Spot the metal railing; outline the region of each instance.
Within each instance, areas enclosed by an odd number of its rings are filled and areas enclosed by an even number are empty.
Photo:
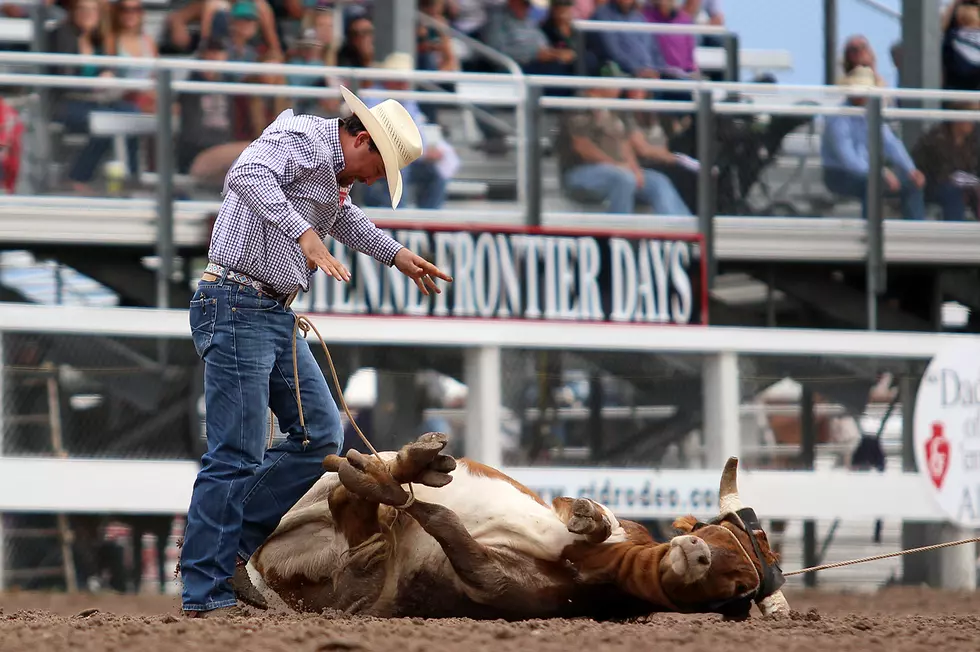
[[[170,76],[177,72],[204,71],[323,77],[327,75],[361,81],[399,79],[414,82],[461,82],[505,84],[513,93],[470,98],[457,92],[408,90],[394,91],[366,88],[359,91],[364,97],[382,97],[463,106],[475,105],[513,107],[518,117],[515,129],[518,146],[518,208],[527,224],[542,224],[539,122],[542,111],[605,108],[617,111],[642,109],[696,114],[698,127],[697,159],[713,162],[718,146],[713,129],[716,116],[757,113],[773,116],[867,116],[871,170],[881,170],[883,165],[879,131],[883,121],[932,120],[980,120],[980,111],[961,111],[884,106],[887,99],[980,101],[980,92],[919,89],[870,88],[859,91],[840,87],[765,84],[745,82],[713,82],[702,80],[673,80],[426,71],[400,71],[287,64],[259,64],[162,58],[156,59],[7,52],[1,52],[0,64],[31,66],[32,73],[0,73],[0,86],[17,86],[35,90],[41,88],[93,88],[143,90],[156,89],[159,98],[172,98],[174,93],[217,93],[272,97],[333,98],[341,96],[337,89],[268,84],[192,81],[174,81]],[[869,325],[876,328],[876,298],[884,286],[885,271],[882,209],[879,175],[872,174],[867,196],[868,218],[866,223]],[[689,93],[693,99],[680,101],[542,97],[542,89],[551,87],[636,89]],[[157,249],[163,260],[171,259],[173,224],[173,182],[169,148],[158,148],[158,170],[163,181],[158,187],[159,240]],[[715,182],[710,166],[702,165],[698,182],[697,228],[704,236],[711,280],[715,266],[713,187]],[[156,80],[54,76],[40,73],[43,66],[92,64],[112,68],[149,68],[156,72]],[[159,142],[171,142],[173,131],[170,112],[157,113]],[[841,100],[848,95],[862,95],[870,99],[865,107],[841,106]],[[823,100],[811,106],[792,104],[802,98]],[[165,263],[161,269],[161,289],[170,275]]]

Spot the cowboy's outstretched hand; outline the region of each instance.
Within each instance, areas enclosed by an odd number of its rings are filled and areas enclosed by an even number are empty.
[[[433,277],[437,277],[452,283],[452,278],[440,270],[433,264],[404,247],[396,253],[394,260],[394,266],[405,275],[413,279],[423,294],[428,295],[430,289],[437,293],[442,293],[436,285]]]

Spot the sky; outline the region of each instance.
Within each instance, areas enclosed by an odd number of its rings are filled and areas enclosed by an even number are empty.
[[[789,50],[792,54],[795,70],[776,74],[781,84],[823,84],[823,0],[722,0],[723,9],[728,27],[739,34],[741,48]],[[862,33],[868,38],[876,54],[880,73],[891,85],[895,84],[897,72],[891,60],[889,49],[901,37],[901,25],[898,19],[884,14],[866,5],[859,0],[838,0],[838,54],[842,49],[843,43],[850,34]],[[897,10],[901,10],[902,0],[877,0],[881,4]],[[937,0],[910,0],[932,2]]]

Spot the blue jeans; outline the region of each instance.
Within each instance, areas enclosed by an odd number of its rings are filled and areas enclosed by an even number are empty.
[[[824,182],[828,190],[840,195],[860,199],[862,204],[862,217],[867,220],[867,177],[840,169],[830,168],[824,168],[823,172]],[[923,220],[925,216],[925,203],[923,191],[915,186],[908,177],[902,174],[895,174],[900,179],[901,187],[897,194],[901,196],[902,212],[904,219],[917,220]],[[897,195],[888,189],[883,180],[884,196],[888,197]]]
[[[303,496],[323,473],[321,462],[326,455],[339,452],[343,437],[339,413],[318,364],[301,332],[297,340],[297,366],[309,443],[304,447],[295,394],[291,348],[294,312],[257,291],[221,278],[213,282],[201,281],[190,303],[189,318],[195,350],[203,360],[208,447],[193,489],[181,551],[182,601],[184,610],[205,611],[237,604],[229,582],[235,570],[236,555],[246,560],[273,531],[284,514]],[[269,407],[276,415],[286,440],[266,451]]]
[[[967,203],[964,189],[949,183],[937,183],[931,184],[927,182],[925,197],[926,201],[939,204],[942,210],[944,221],[964,221]]]
[[[609,200],[609,213],[633,213],[637,197],[650,206],[655,214],[687,216],[692,214],[680,195],[668,177],[654,170],[644,169],[644,185],[638,188],[637,180],[632,171],[623,167],[603,163],[601,164],[583,164],[567,170],[564,176],[565,186],[571,191],[588,195],[600,201]]]
[[[445,204],[448,182],[438,172],[434,164],[428,161],[416,161],[402,170],[403,186],[403,197],[400,206],[404,207],[409,204],[413,189],[417,194],[417,209],[439,209]],[[388,186],[386,179],[382,178],[365,188],[364,201],[364,206],[383,207],[390,207],[391,203]]]
[[[98,110],[120,112],[139,113],[138,107],[131,102],[119,101],[106,104],[80,100],[66,100],[58,108],[58,120],[63,122],[68,133],[89,133],[89,117],[92,112]],[[79,183],[88,183],[93,178],[96,168],[104,156],[112,147],[112,139],[107,136],[91,136],[73,164],[69,173],[69,180]],[[126,138],[129,169],[133,177],[138,173],[139,141],[137,137],[131,136]]]

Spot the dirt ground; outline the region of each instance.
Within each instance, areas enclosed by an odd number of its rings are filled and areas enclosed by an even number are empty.
[[[3,652],[116,651],[228,650],[234,652],[317,652],[333,650],[375,652],[438,652],[446,649],[471,652],[567,652],[571,650],[613,651],[656,650],[684,651],[741,650],[748,652],[831,650],[835,652],[937,650],[952,652],[980,650],[980,593],[958,594],[906,587],[885,589],[875,594],[846,594],[785,592],[794,612],[787,620],[763,620],[755,609],[751,620],[742,623],[724,622],[717,616],[654,615],[629,624],[599,623],[587,620],[556,620],[515,623],[408,619],[385,620],[356,617],[297,615],[280,608],[225,622],[181,619],[178,596],[0,593],[0,648]]]

